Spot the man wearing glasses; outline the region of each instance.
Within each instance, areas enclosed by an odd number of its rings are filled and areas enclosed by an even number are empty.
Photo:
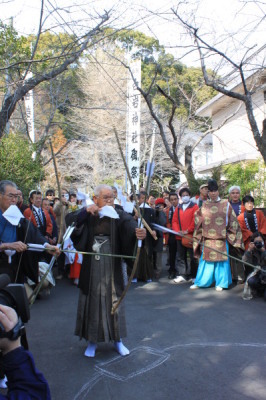
[[[6,273],[10,276],[11,282],[24,283],[24,276],[27,276],[36,283],[38,282],[38,272],[37,263],[34,262],[34,256],[31,251],[27,251],[27,243],[43,244],[53,254],[59,254],[59,250],[57,247],[49,245],[47,239],[43,237],[36,227],[24,218],[21,218],[17,226],[11,224],[3,215],[6,210],[12,205],[16,205],[18,201],[18,190],[16,184],[8,180],[0,181],[0,274]],[[11,257],[10,249],[14,252]]]

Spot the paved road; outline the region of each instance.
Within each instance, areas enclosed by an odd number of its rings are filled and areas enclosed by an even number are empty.
[[[49,383],[54,400],[92,399],[103,400],[132,400],[193,399],[197,400],[212,399],[251,399],[266,400],[266,304],[261,298],[243,302],[241,295],[243,285],[218,293],[213,288],[190,291],[188,283],[177,285],[168,281],[166,269],[159,281],[147,284],[139,283],[132,286],[126,299],[126,308],[128,335],[124,342],[131,351],[129,356],[122,358],[113,350],[112,345],[100,345],[94,359],[89,359],[83,356],[87,344],[73,335],[78,294],[78,290],[65,279],[59,282],[49,297],[36,301],[31,310],[31,320],[28,325],[28,339],[38,367],[45,375]]]

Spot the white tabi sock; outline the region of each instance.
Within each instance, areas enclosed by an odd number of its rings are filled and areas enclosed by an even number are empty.
[[[3,379],[0,379],[0,388],[7,388],[7,383],[6,385],[7,381],[7,377],[5,375]]]
[[[114,342],[114,345],[116,350],[121,356],[125,356],[130,354],[130,351],[123,345],[122,341],[118,341],[120,342]]]
[[[84,354],[87,357],[95,357],[95,353],[97,346],[97,344],[95,343],[90,343],[89,341],[89,343],[86,350]]]

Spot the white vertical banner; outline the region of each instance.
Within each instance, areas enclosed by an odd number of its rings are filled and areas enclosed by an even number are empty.
[[[131,176],[135,190],[138,191],[139,189],[140,163],[140,123],[141,101],[141,95],[137,88],[137,87],[141,87],[141,60],[132,60],[129,65],[131,71],[128,82],[128,92],[127,121],[127,152],[126,157],[128,166]],[[129,180],[127,182],[127,191],[132,192],[131,186]]]
[[[28,127],[29,136],[32,142],[35,143],[34,121],[34,105],[33,94],[33,90],[31,90],[25,95],[24,99],[26,114],[27,121]],[[32,73],[28,71],[27,78],[31,78],[32,77]]]

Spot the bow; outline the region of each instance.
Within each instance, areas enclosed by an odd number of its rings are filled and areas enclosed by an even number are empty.
[[[128,282],[124,290],[121,295],[119,300],[116,304],[112,309],[111,314],[113,315],[116,311],[123,300],[130,286],[136,272],[138,265],[139,257],[142,244],[142,240],[138,240],[138,244],[134,263]],[[133,193],[133,196],[135,201],[138,214],[140,217],[139,222],[139,226],[140,228],[143,221],[144,221],[139,207],[135,190],[133,182],[130,173],[129,169],[124,156],[118,134],[115,127],[113,129],[114,131],[118,146],[124,165],[127,172],[127,175],[129,179]],[[148,225],[147,223],[145,226]]]

